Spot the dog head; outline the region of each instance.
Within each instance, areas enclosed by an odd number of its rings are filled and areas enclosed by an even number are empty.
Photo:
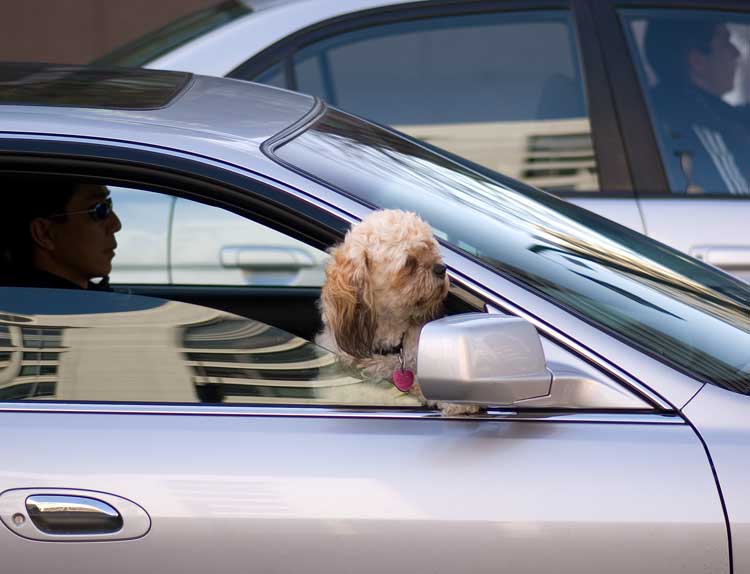
[[[374,343],[385,341],[395,345],[409,326],[423,324],[439,315],[448,289],[448,280],[438,245],[428,224],[413,213],[396,210],[381,210],[371,214],[350,229],[343,242],[331,251],[331,259],[326,270],[326,281],[322,290],[321,304],[324,323],[332,332],[339,347],[352,356],[361,358],[372,355]]]

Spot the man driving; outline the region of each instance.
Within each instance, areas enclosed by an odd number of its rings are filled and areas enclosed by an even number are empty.
[[[6,187],[9,192],[18,194],[20,208],[6,232],[12,230],[6,244],[3,284],[11,286],[108,290],[108,277],[117,245],[115,234],[121,229],[121,222],[113,210],[108,189],[102,185],[67,181],[19,180]],[[99,283],[92,282],[96,278],[103,278]]]
[[[645,39],[646,55],[659,81],[653,91],[653,102],[662,137],[668,148],[667,163],[671,163],[672,172],[682,173],[678,189],[690,193],[727,193],[741,195],[750,194],[750,169],[748,151],[750,147],[750,130],[745,112],[724,101],[723,96],[733,90],[740,52],[732,42],[729,28],[725,22],[713,20],[656,20],[649,23]]]

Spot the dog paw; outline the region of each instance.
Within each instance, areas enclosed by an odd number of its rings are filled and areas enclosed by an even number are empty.
[[[475,414],[483,411],[481,406],[469,404],[447,403],[442,403],[438,402],[436,406],[440,409],[443,416],[451,416]]]

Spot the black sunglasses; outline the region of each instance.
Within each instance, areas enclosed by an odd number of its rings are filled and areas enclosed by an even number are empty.
[[[93,220],[99,222],[107,219],[113,211],[113,204],[111,198],[107,198],[105,201],[97,203],[91,209],[63,213],[47,216],[47,219],[52,219],[61,218],[66,216],[87,213],[91,216]]]

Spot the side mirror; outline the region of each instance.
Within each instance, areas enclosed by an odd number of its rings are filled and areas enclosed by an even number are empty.
[[[547,368],[541,340],[534,326],[524,319],[498,314],[468,313],[438,319],[425,325],[421,331],[417,359],[417,370],[421,389],[427,399],[445,402],[470,403],[485,405],[510,405],[516,402],[549,395],[553,376]]]

